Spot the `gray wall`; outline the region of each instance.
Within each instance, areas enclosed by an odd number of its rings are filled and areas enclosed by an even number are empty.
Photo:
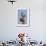
[[[46,1],[44,0],[17,0],[16,3],[15,2],[13,6],[11,3],[7,2],[7,0],[0,0],[0,40],[12,40],[10,39],[15,40],[15,38],[16,38],[18,33],[23,31],[24,32],[29,33],[30,34],[32,39],[35,40],[39,41],[42,40],[46,40],[46,8],[45,10],[46,6],[45,7],[46,3],[45,5]],[[16,8],[30,8],[31,12],[30,13],[30,27],[16,27]]]

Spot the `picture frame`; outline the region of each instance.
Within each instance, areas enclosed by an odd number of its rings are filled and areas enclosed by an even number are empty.
[[[30,26],[30,9],[28,8],[17,8],[16,11],[16,26],[19,27],[26,27]]]

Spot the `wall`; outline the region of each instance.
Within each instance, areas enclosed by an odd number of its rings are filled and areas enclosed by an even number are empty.
[[[23,31],[31,35],[31,38],[34,40],[40,41],[41,40],[46,40],[46,35],[45,37],[46,33],[46,11],[45,6],[46,8],[45,4],[46,6],[45,1],[46,0],[17,0],[16,3],[15,2],[13,6],[10,2],[7,2],[7,0],[0,0],[0,40],[12,40],[10,39],[15,40],[15,38],[16,38],[18,33],[22,31]],[[16,8],[30,8],[30,27],[16,27]]]

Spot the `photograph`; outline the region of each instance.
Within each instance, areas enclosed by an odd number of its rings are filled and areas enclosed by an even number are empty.
[[[16,25],[19,26],[29,26],[29,7],[28,9],[26,8],[18,8],[16,11],[16,19],[17,17],[16,21]]]

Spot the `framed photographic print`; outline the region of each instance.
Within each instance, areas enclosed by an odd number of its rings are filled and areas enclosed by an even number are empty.
[[[20,26],[18,27],[22,26],[21,27],[25,26],[29,26],[29,17],[30,19],[29,14],[29,8],[17,8],[16,11],[16,26]]]

